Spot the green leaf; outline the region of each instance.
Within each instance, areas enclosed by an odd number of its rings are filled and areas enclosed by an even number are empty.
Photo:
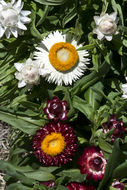
[[[98,140],[99,146],[101,149],[102,150],[106,152],[111,154],[112,152],[112,146],[103,139],[102,139],[100,136]]]
[[[60,5],[64,4],[67,0],[33,0],[36,2],[41,3],[39,4],[50,5]]]
[[[113,178],[120,179],[126,177],[127,177],[127,161],[125,161],[125,162],[121,164],[117,167],[115,168],[113,174]]]
[[[87,103],[87,101],[82,99],[75,95],[73,98],[73,104],[74,108],[78,109],[80,111],[92,122],[94,121],[94,110],[91,105]]]
[[[25,176],[31,179],[37,180],[40,181],[44,181],[55,180],[54,174],[53,176],[52,174],[45,171],[42,171],[38,170],[40,171],[26,172],[24,174]]]
[[[63,186],[64,185],[58,185],[56,189],[57,190],[68,190],[68,188]]]
[[[29,189],[33,190],[31,188],[18,183],[13,183],[9,185],[8,185],[6,189],[7,190],[31,190]]]
[[[96,110],[100,107],[100,103],[103,97],[101,94],[102,93],[103,93],[103,89],[104,87],[102,83],[103,82],[99,82],[97,83],[91,87],[86,91],[84,95],[87,102],[91,105],[94,110]],[[100,92],[101,92],[101,93],[97,93]]]
[[[8,162],[1,160],[0,161],[0,170],[5,171],[6,171],[7,175],[11,176],[15,179],[20,180],[22,183],[30,185],[34,185],[32,184],[36,181],[34,179],[30,179],[25,176],[22,172],[16,171],[16,170],[15,166],[14,166]]]
[[[115,141],[112,153],[109,158],[106,169],[105,174],[102,181],[101,182],[99,186],[98,190],[102,190],[108,186],[108,183],[109,185],[111,180],[112,182],[113,174],[113,173],[116,167],[120,165],[119,164],[123,161],[123,155],[121,150],[120,149],[119,143],[119,139],[115,139],[117,140]]]
[[[39,121],[37,118],[37,120],[27,117],[22,117],[13,113],[13,114],[6,111],[1,108],[0,109],[0,120],[1,120],[13,126],[13,127],[22,131],[25,133],[32,135],[35,134],[36,130],[38,130],[42,124],[43,125],[45,122],[45,121],[40,119]]]
[[[60,176],[65,177],[63,176],[68,177],[71,179],[68,181],[72,181],[81,182],[85,181],[86,177],[86,175],[81,174],[79,169],[71,169],[67,170],[64,170],[58,173],[57,175]]]

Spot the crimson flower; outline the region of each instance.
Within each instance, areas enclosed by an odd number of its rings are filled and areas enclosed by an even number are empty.
[[[112,183],[112,187],[113,187],[119,190],[124,190],[124,184],[119,182],[119,180],[116,180],[116,181]]]
[[[68,190],[94,190],[94,187],[89,185],[86,183],[72,182],[68,183],[67,186]]]
[[[51,122],[53,123],[49,123],[44,126],[41,127],[40,130],[38,130],[34,136],[33,141],[33,147],[35,156],[39,159],[39,161],[43,163],[46,166],[54,166],[52,165],[60,166],[63,164],[65,164],[70,161],[72,161],[72,158],[75,154],[77,147],[77,138],[72,127],[67,124],[62,124],[61,122],[55,123]]]
[[[67,118],[67,111],[68,113],[67,108],[67,102],[65,101],[61,101],[58,97],[54,96],[52,99],[47,101],[47,105],[46,106],[43,110],[47,115],[48,120],[49,119],[53,119],[54,121],[61,120],[66,120]]]
[[[102,124],[103,132],[104,133],[106,133],[113,129],[114,129],[113,134],[111,136],[112,142],[114,142],[116,138],[123,138],[125,134],[125,127],[122,121],[118,120],[116,120],[116,116],[114,115],[112,115],[110,119],[108,119],[110,120]]]
[[[101,180],[103,177],[105,172],[106,164],[107,164],[106,160],[103,155],[102,151],[97,147],[92,146],[90,147],[85,148],[83,153],[80,157],[78,161],[79,167],[82,175],[83,174],[87,174],[87,179],[94,179],[96,181]]]

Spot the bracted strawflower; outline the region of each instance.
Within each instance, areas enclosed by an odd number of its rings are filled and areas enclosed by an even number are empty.
[[[89,185],[89,184],[82,182],[84,183],[75,182],[71,182],[67,184],[67,186],[68,190],[94,190],[94,187]]]
[[[58,97],[54,96],[51,100],[47,100],[47,104],[45,108],[42,110],[47,114],[47,118],[50,119],[55,120],[53,121],[62,120],[66,120],[67,118],[67,111],[68,113],[67,108],[67,102],[65,101],[61,101]]]
[[[88,53],[86,50],[76,50],[81,47],[82,47],[82,44],[78,45],[78,42],[72,38],[68,35],[64,35],[60,32],[58,31],[54,31],[56,32],[50,33],[47,37],[43,39],[38,47],[36,47],[37,51],[35,51],[34,56],[35,54],[35,59],[39,61],[42,69],[41,70],[41,75],[46,78],[46,80],[50,83],[54,83],[58,85],[64,85],[62,84],[68,85],[72,85],[72,82],[77,80],[82,76],[84,75],[84,72],[87,68],[87,64],[89,64]]]
[[[32,61],[29,57],[29,59],[27,59],[25,63],[15,63],[14,65],[17,70],[17,72],[15,74],[15,78],[19,80],[18,84],[18,88],[22,88],[22,87],[26,86],[29,91],[33,86],[34,85],[38,85],[40,82],[39,66],[39,65],[36,61]]]
[[[97,27],[92,31],[96,34],[97,34],[97,38],[100,40],[107,39],[105,40],[111,41],[113,36],[114,35],[118,34],[117,27],[118,17],[117,19],[117,14],[118,13],[114,12],[110,14],[105,13],[107,14],[102,14],[99,16],[94,16],[94,19]]]
[[[119,182],[119,180],[117,180],[112,183],[112,187],[116,189],[117,190],[124,190],[124,183]]]
[[[92,179],[96,181],[97,181],[102,179],[104,175],[107,162],[103,155],[102,151],[97,147],[92,146],[90,147],[85,148],[83,153],[80,157],[78,161],[79,167],[82,175],[83,174],[87,174],[87,179]]]
[[[108,132],[113,129],[114,129],[113,134],[112,132],[111,138],[112,142],[114,142],[116,138],[123,138],[125,135],[125,128],[124,123],[120,120],[116,120],[116,116],[114,115],[112,115],[108,121],[102,124],[103,132],[104,133],[106,134]]]
[[[23,2],[20,0],[17,1],[13,0],[9,3],[7,3],[3,0],[0,0],[0,38],[5,34],[7,38],[10,38],[11,33],[14,37],[18,38],[18,34],[22,34],[21,30],[27,30],[26,26],[24,25],[30,22],[30,18],[26,17],[31,13],[30,11],[22,10],[23,6]]]
[[[33,147],[35,156],[39,159],[39,161],[43,163],[46,166],[54,166],[52,165],[60,166],[69,162],[72,161],[72,157],[75,155],[77,147],[77,138],[72,127],[67,124],[62,124],[61,122],[55,123],[51,122],[53,123],[49,123],[39,129],[34,136],[33,141]]]

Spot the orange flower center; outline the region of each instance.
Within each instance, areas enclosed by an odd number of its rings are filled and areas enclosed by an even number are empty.
[[[49,155],[53,156],[57,156],[56,155],[61,153],[64,149],[66,145],[64,138],[61,134],[62,133],[58,133],[52,132],[52,133],[46,136],[43,140],[41,144],[41,147],[42,151]]]
[[[71,68],[75,66],[75,65],[78,61],[78,54],[74,46],[69,43],[63,42],[58,42],[60,43],[56,43],[50,48],[49,53],[49,58],[50,62],[55,69],[61,71],[67,71],[71,69]]]

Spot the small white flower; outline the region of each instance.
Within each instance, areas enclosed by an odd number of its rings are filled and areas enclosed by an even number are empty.
[[[122,85],[122,89],[123,93],[122,97],[123,99],[127,99],[127,83],[123,84]],[[127,77],[125,78],[126,80],[127,82]]]
[[[99,18],[99,16],[94,16],[94,19],[97,27],[95,28],[93,32],[96,34],[97,34],[97,38],[100,40],[103,40],[104,38],[109,41],[113,40],[112,39],[112,36],[118,34],[117,27],[118,18],[117,17],[117,13],[115,12],[111,13],[110,15],[106,13],[107,14],[101,14]]]
[[[46,77],[46,80],[50,83],[54,83],[58,85],[63,85],[63,84],[67,85],[71,85],[73,81],[75,81],[81,77],[84,73],[84,72],[87,68],[87,64],[89,64],[88,53],[86,50],[76,50],[81,47],[82,47],[82,44],[78,45],[77,46],[77,41],[71,38],[71,36],[65,35],[58,31],[53,32],[55,33],[50,33],[40,44],[36,49],[39,50],[35,52],[35,57],[34,57],[41,65],[41,72],[40,74],[44,77]]]
[[[25,24],[30,22],[30,18],[26,17],[32,12],[28,11],[22,10],[23,6],[23,2],[20,0],[19,0],[16,2],[13,0],[9,3],[7,3],[3,0],[0,0],[0,38],[5,34],[7,38],[10,38],[11,33],[14,37],[18,38],[18,34],[22,34],[21,31],[22,30],[27,30]]]
[[[29,91],[31,89],[33,85],[38,85],[40,81],[40,75],[39,64],[37,62],[33,61],[29,58],[30,59],[27,59],[25,63],[15,63],[14,65],[18,72],[15,73],[16,80],[17,79],[19,80],[18,87],[18,88],[22,88],[22,87],[26,86]]]

